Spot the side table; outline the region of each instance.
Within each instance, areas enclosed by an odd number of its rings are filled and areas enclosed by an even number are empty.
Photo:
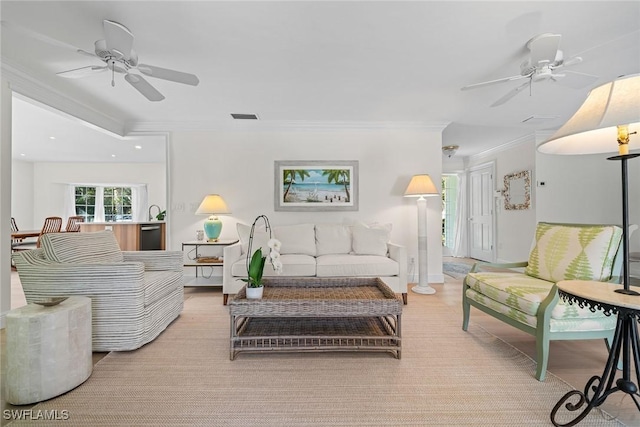
[[[6,388],[6,401],[15,405],[29,404],[49,399],[75,388],[89,378],[93,368],[92,351],[91,298],[73,296],[57,305],[48,307],[35,304],[31,304],[9,311],[6,317],[6,375],[4,379]]]
[[[582,308],[587,307],[593,310],[600,309],[607,315],[617,315],[617,324],[606,365],[601,376],[592,376],[585,386],[584,392],[573,390],[565,394],[554,407],[551,413],[551,421],[556,427],[563,426],[574,426],[587,416],[592,409],[603,404],[609,395],[619,391],[630,395],[640,412],[640,406],[638,388],[640,384],[640,344],[638,340],[638,323],[640,319],[640,296],[620,294],[614,291],[618,289],[623,289],[623,285],[599,282],[573,280],[557,282],[560,297],[577,305]],[[557,413],[563,407],[571,412],[583,410],[572,420],[563,424],[556,420]],[[622,367],[621,377],[617,379],[617,364],[621,359]],[[634,362],[636,375],[635,382],[631,376],[632,368]],[[574,396],[578,396],[577,402],[572,403],[568,400]],[[582,409],[586,402],[586,407]]]
[[[182,242],[182,250],[185,255],[186,259],[184,263],[184,267],[195,267],[195,273],[196,281],[191,283],[185,283],[185,286],[217,286],[222,284],[220,283],[197,284],[198,274],[198,269],[203,267],[218,268],[222,268],[224,261],[222,255],[222,251],[224,247],[235,243],[239,240],[223,240],[221,239],[213,242],[210,242],[205,240],[199,241]],[[218,248],[219,255],[213,256],[204,256],[201,252],[201,247],[214,248]],[[184,249],[189,247],[193,248],[186,253]]]

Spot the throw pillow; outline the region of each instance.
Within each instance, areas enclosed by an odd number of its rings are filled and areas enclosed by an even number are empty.
[[[44,250],[46,258],[52,261],[63,263],[119,263],[123,262],[123,256],[118,243],[112,231],[99,231],[101,232],[81,233],[50,233],[44,234],[41,238],[41,248]]]
[[[301,254],[313,256],[316,256],[315,229],[314,224],[297,224],[299,225],[294,225],[274,227],[274,237],[281,242],[280,254],[284,255],[289,254]]]
[[[352,250],[352,236],[351,227],[340,224],[317,224],[315,227],[316,249],[318,256],[332,254],[349,254]]]
[[[373,255],[386,256],[388,251],[387,244],[390,240],[391,224],[378,225],[368,226],[364,224],[357,224],[352,228],[353,240],[353,250],[356,255]]]
[[[262,248],[263,257],[269,254],[270,250],[268,246],[268,242],[270,238],[270,234],[264,229],[254,229],[254,234],[252,246],[252,252],[255,252],[258,248]],[[237,225],[237,230],[242,250],[242,254],[247,254],[251,230],[251,226],[239,223]]]
[[[614,256],[621,241],[622,229],[616,226],[598,225],[562,225],[540,222],[536,228],[535,245],[530,254],[525,274],[545,280],[555,282],[563,280],[588,280],[599,281],[608,280],[612,273]]]

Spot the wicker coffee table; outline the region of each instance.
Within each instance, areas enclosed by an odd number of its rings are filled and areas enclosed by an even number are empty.
[[[258,300],[246,299],[245,287],[229,302],[230,320],[230,359],[234,360],[239,352],[305,352],[350,351],[391,352],[397,359],[401,358],[401,322],[402,302],[380,278],[278,278],[265,280],[264,298]]]

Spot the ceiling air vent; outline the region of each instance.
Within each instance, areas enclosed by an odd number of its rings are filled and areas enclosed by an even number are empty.
[[[259,117],[255,114],[245,114],[235,113],[231,113],[232,118],[238,120],[257,120],[258,118]]]

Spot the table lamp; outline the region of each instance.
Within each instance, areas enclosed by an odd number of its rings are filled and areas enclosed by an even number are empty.
[[[429,286],[428,281],[427,234],[427,202],[425,197],[435,196],[439,195],[438,191],[428,174],[423,174],[413,176],[404,194],[405,197],[418,197],[417,203],[418,207],[418,269],[419,277],[418,284],[412,288],[413,292],[421,294],[435,294],[435,289]]]
[[[629,238],[628,199],[628,181],[627,160],[640,156],[640,153],[630,154],[629,149],[640,149],[640,138],[637,134],[640,129],[640,74],[624,76],[593,89],[577,112],[548,140],[538,147],[539,152],[551,154],[587,154],[617,152],[620,154],[607,159],[621,162],[622,179],[623,253],[623,288],[616,291],[628,295],[640,295],[639,293],[630,289],[629,268]],[[632,142],[629,135],[636,135]]]
[[[208,242],[216,242],[220,235],[222,228],[222,223],[216,215],[223,214],[230,214],[227,205],[220,195],[216,194],[208,194],[203,200],[195,213],[198,214],[202,214],[211,215],[204,221],[204,229]]]

